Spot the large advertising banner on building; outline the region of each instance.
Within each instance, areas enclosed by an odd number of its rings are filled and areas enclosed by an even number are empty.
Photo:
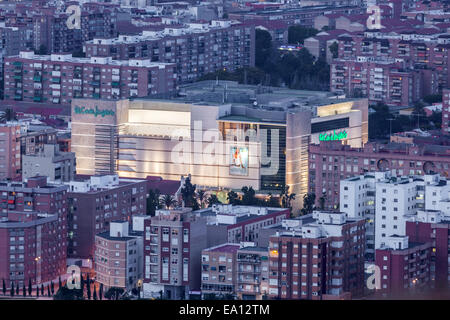
[[[239,175],[244,176],[248,175],[249,154],[249,150],[248,147],[242,147],[232,146],[230,150],[230,175]]]

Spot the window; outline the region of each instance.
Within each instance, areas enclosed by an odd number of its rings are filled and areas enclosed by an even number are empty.
[[[183,242],[186,243],[189,241],[189,229],[184,229],[183,232]]]
[[[169,241],[169,228],[163,228],[162,233],[163,234],[162,241],[166,242]]]

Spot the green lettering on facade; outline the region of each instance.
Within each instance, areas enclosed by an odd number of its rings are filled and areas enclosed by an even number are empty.
[[[95,106],[95,108],[96,109],[83,107],[77,106],[76,105],[74,110],[76,114],[91,114],[95,116],[95,117],[99,116],[103,117],[108,116],[114,116],[115,114],[115,112],[113,110],[109,109],[99,109],[98,106]]]
[[[339,140],[347,139],[347,132],[344,130],[340,132],[333,131],[333,133],[321,133],[319,136],[319,140],[322,141],[341,141]]]

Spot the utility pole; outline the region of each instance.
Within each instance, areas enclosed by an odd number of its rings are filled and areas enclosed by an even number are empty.
[[[417,115],[417,129],[420,129],[420,117],[424,117],[426,115],[422,115],[419,113],[414,113],[411,115]]]
[[[389,141],[391,141],[392,129],[392,121],[396,119],[393,118],[388,118],[390,119],[386,119],[390,122],[390,130]]]

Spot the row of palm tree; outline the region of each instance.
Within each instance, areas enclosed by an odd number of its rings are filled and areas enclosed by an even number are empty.
[[[210,207],[220,202],[216,194],[201,189],[197,190],[197,186],[191,183],[190,175],[184,181],[183,186],[181,189],[181,204],[173,195],[167,194],[161,196],[159,190],[150,190],[147,199],[147,214],[153,216],[156,210],[161,208],[170,209],[180,205],[186,207],[190,207],[194,210],[202,209],[206,207]],[[266,199],[257,199],[255,190],[251,187],[244,186],[241,190],[241,196],[232,190],[227,193],[227,197],[228,203],[235,205],[245,205],[279,207],[292,209],[292,201],[295,200],[295,193],[289,193],[289,186],[282,187],[278,196],[276,196],[270,193]]]

